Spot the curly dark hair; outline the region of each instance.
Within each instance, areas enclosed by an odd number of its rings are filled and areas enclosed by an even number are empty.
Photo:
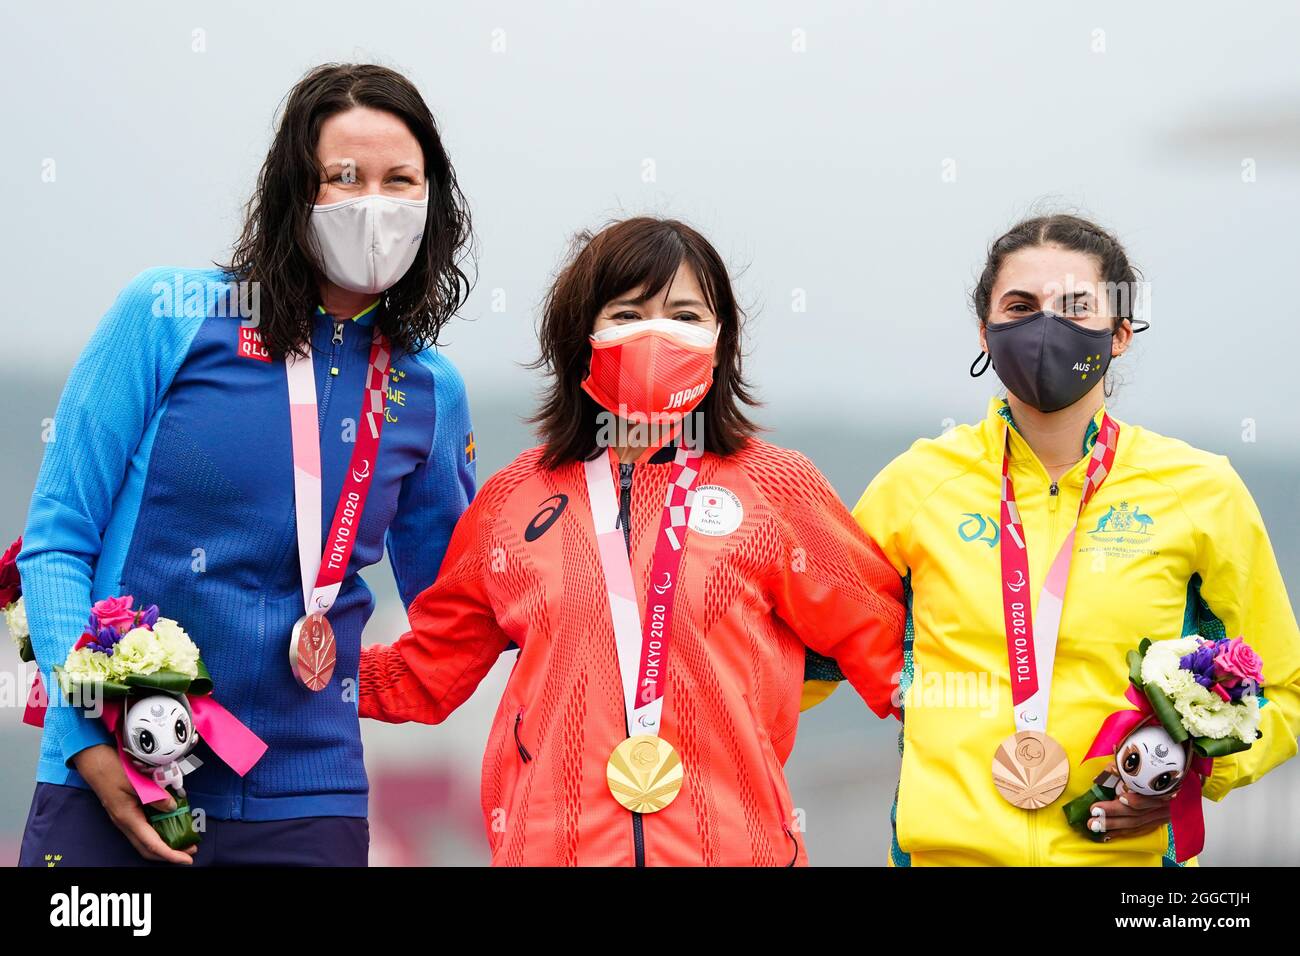
[[[416,259],[404,276],[383,294],[378,324],[397,352],[414,352],[436,343],[442,327],[462,306],[473,283],[461,265],[472,258],[472,231],[468,207],[428,106],[410,80],[390,69],[373,64],[325,64],[313,69],[290,90],[278,128],[247,207],[244,225],[227,268],[241,280],[259,283],[260,335],[272,355],[306,354],[312,327],[312,313],[319,301],[320,270],[312,255],[308,223],[324,173],[315,154],[321,127],[329,117],[360,105],[394,114],[406,124],[423,150],[429,194],[426,228]]]

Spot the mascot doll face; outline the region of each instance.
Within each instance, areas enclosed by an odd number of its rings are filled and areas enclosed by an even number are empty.
[[[186,756],[194,749],[197,739],[190,710],[183,700],[166,695],[158,694],[138,699],[127,709],[123,733],[124,749],[136,759],[149,766],[165,766]]]
[[[1176,743],[1157,722],[1143,726],[1128,736],[1120,746],[1116,760],[1117,770],[1126,787],[1135,792],[1150,796],[1163,796],[1172,792],[1184,776],[1187,766],[1187,750],[1183,744]]]

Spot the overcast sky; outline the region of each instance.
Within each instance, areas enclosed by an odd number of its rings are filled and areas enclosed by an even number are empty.
[[[1300,441],[1295,372],[1300,307],[1289,286],[1296,272],[1300,202],[1300,8],[1296,4],[786,3],[316,3],[27,4],[7,11],[0,47],[6,66],[0,262],[9,296],[3,368],[63,376],[116,291],[136,272],[152,265],[201,265],[227,253],[284,95],[306,69],[325,60],[377,60],[410,74],[432,105],[473,208],[483,255],[469,317],[448,329],[449,352],[479,400],[528,387],[536,303],[575,229],[644,210],[681,215],[703,228],[737,269],[751,322],[752,372],[782,416],[809,409],[899,415],[923,424],[978,417],[996,382],[966,377],[977,344],[966,297],[988,241],[1037,203],[1079,208],[1118,231],[1151,282],[1153,328],[1119,367],[1128,380],[1117,407],[1125,417],[1217,446],[1254,417],[1261,444]]]

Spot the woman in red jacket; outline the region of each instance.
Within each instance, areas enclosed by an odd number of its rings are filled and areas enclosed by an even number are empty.
[[[524,453],[486,483],[454,531],[438,580],[408,608],[412,630],[394,644],[363,649],[359,712],[385,721],[438,723],[469,697],[501,652],[514,643],[520,649],[494,720],[484,759],[481,803],[494,865],[794,865],[807,859],[782,767],[794,744],[808,651],[834,660],[876,715],[895,714],[904,614],[900,581],[807,457],[757,439],[743,406],[755,404],[741,373],[740,314],[724,263],[703,236],[679,222],[638,217],[586,237],[550,292],[541,329],[541,360],[552,380],[537,422],[545,444]]]

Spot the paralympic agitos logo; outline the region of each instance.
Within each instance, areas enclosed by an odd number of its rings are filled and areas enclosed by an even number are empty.
[[[525,541],[532,542],[541,537],[558,519],[564,511],[568,503],[568,496],[564,494],[557,494],[539,504],[541,509],[532,519],[524,531]]]

